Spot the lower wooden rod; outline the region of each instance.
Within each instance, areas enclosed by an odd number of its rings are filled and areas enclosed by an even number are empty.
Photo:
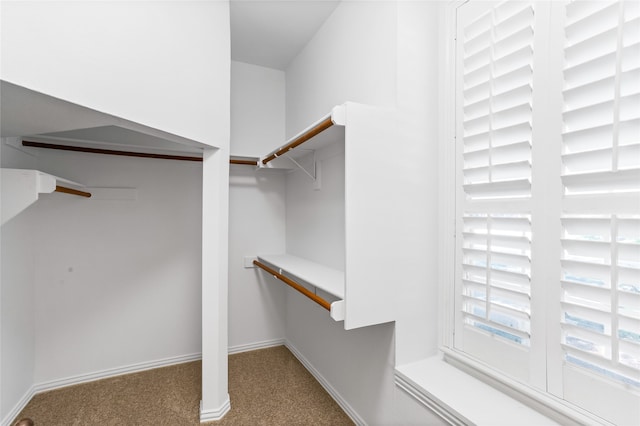
[[[262,263],[254,259],[253,264],[255,265],[277,278],[304,295],[312,300],[321,306],[325,309],[330,311],[331,305],[329,302],[313,293],[301,285],[297,283],[289,278],[270,268]]]
[[[62,186],[57,185],[55,191],[56,192],[65,193],[79,196],[86,197],[88,198],[92,196],[92,194],[88,192],[78,190]]]

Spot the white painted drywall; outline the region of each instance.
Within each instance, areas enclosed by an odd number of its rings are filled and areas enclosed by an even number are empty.
[[[333,322],[326,313],[292,291],[287,291],[287,340],[298,350],[344,399],[363,421],[369,424],[426,424],[435,417],[425,408],[417,404],[407,416],[400,412],[408,403],[401,398],[395,405],[395,396],[401,391],[392,383],[395,363],[429,355],[437,350],[437,291],[435,187],[437,169],[434,112],[437,99],[436,85],[437,27],[435,19],[438,6],[432,2],[343,2],[286,71],[287,109],[287,135],[291,136],[328,112],[332,106],[347,100],[398,109],[398,138],[389,142],[389,155],[405,155],[424,160],[422,166],[401,171],[414,180],[397,190],[416,197],[412,202],[398,207],[414,227],[407,232],[405,250],[411,247],[410,256],[399,265],[370,265],[374,267],[403,268],[401,276],[410,278],[389,283],[389,300],[396,305],[397,322],[344,332],[342,324]],[[287,251],[337,266],[344,254],[335,242],[340,240],[339,219],[340,180],[344,186],[344,174],[336,170],[343,157],[337,156],[323,168],[321,194],[315,193],[301,172],[295,172],[287,177]],[[315,214],[334,207],[337,212],[318,219]],[[386,174],[384,165],[371,165]],[[335,173],[326,181],[329,168]]]
[[[314,190],[314,182],[304,172],[297,170],[287,176],[286,189],[287,206],[286,215],[287,220],[286,236],[287,253],[317,262],[342,271],[345,269],[345,196],[344,145],[340,142],[316,151],[316,158],[317,166],[320,171],[321,190]]]
[[[284,127],[285,119],[285,75],[282,71],[232,60],[231,65],[231,155],[258,157],[266,154],[284,143],[285,139]]]
[[[1,60],[0,77],[4,80],[59,98],[152,127],[212,145],[227,144],[222,117],[228,117],[229,19],[227,2],[171,1],[82,2],[56,0],[52,1],[3,1],[1,5]]]
[[[329,112],[334,105],[348,101],[352,101],[382,106],[394,106],[396,99],[396,4],[392,2],[342,2],[317,34],[286,70],[287,86],[287,136],[291,136]],[[367,424],[393,424],[393,405],[394,325],[387,324],[348,331],[344,331],[344,325],[333,321],[327,313],[293,291],[287,290],[287,339],[313,366]],[[300,172],[294,172],[287,177],[287,251],[339,268],[344,268],[344,153],[322,160],[322,189],[314,192],[310,180]]]
[[[285,301],[284,284],[273,279],[258,268],[244,268],[244,257],[260,254],[276,254],[283,253],[285,249],[285,213],[284,176],[279,173],[271,173],[267,176],[247,166],[232,166],[230,174],[229,261],[229,347],[231,351],[239,351],[257,346],[264,342],[283,341],[285,332]]]
[[[347,1],[340,4],[314,37],[286,69],[287,114],[286,121],[287,137],[291,137],[328,113],[333,106],[349,101],[391,107],[395,105],[396,87],[396,66],[395,61],[396,39],[396,4],[392,1]]]
[[[201,201],[202,163],[131,158],[42,150],[38,157],[39,169],[94,187],[131,187],[137,190],[137,200],[100,200],[57,193],[41,195],[33,228],[36,233],[35,315],[36,335],[35,382],[42,383],[129,365],[201,352]]]
[[[400,288],[396,293],[396,365],[415,361],[434,354],[437,350],[438,324],[438,247],[437,243],[438,227],[438,206],[437,202],[438,162],[437,123],[438,111],[438,68],[435,60],[438,56],[438,2],[419,1],[415,2],[399,1],[397,11],[398,24],[397,75],[398,145],[402,147],[398,156],[417,159],[419,166],[405,162],[402,171],[405,175],[407,184],[398,190],[406,193],[411,202],[403,206],[403,223],[413,225],[404,229],[406,245],[411,248],[410,257],[402,264],[404,279],[396,285]]]
[[[235,165],[230,167],[229,204],[229,349],[234,352],[249,349],[265,343],[284,339],[285,298],[284,286],[269,277],[258,269],[244,267],[244,257],[262,254],[279,254],[285,251],[285,179],[282,172],[267,170],[258,172],[253,166]],[[285,101],[285,80],[283,71],[232,61],[231,88],[231,153],[238,155],[261,156],[284,143]]]
[[[326,311],[293,289],[287,289],[287,337],[289,344],[302,354],[313,367],[349,405],[365,424],[378,425],[398,425],[393,416],[394,385],[393,380],[394,350],[394,327],[392,323],[346,331],[342,322],[336,322],[331,319]]]
[[[1,2],[1,78],[11,83],[106,113],[219,148],[206,151],[202,171],[202,301],[204,306],[202,318],[203,386],[202,412],[218,413],[227,401],[227,314],[228,186],[228,165],[230,130],[230,44],[229,7],[227,1],[74,2],[76,1]]]
[[[202,394],[200,416],[201,421],[217,420],[223,417],[230,409],[228,389],[228,255],[229,177],[229,154],[226,148],[205,150],[203,159],[202,196],[202,332]]]
[[[37,206],[33,205],[0,227],[0,264],[0,417],[1,421],[28,392],[33,384],[33,368],[35,357],[35,324],[34,309],[35,293],[34,286],[35,264],[35,248],[33,222],[33,217],[37,210]],[[34,158],[5,145],[4,139],[0,148],[0,164],[4,167],[14,167],[33,168],[37,165]]]

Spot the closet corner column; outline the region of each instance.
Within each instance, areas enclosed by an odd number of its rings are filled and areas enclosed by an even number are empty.
[[[226,148],[213,148],[204,150],[203,160],[202,233],[202,397],[200,411],[200,422],[219,420],[230,410],[230,401],[228,391],[228,317],[227,312],[228,284],[228,194],[229,154]]]

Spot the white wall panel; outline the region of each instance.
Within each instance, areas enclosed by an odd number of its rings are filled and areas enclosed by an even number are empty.
[[[290,344],[308,360],[316,370],[367,424],[377,425],[386,425],[397,424],[393,416],[394,385],[393,380],[394,350],[394,327],[391,323],[348,331],[344,330],[343,323],[332,320],[326,311],[292,289],[287,289],[287,338]]]
[[[201,313],[200,309],[201,267],[201,201],[202,163],[144,159],[49,151],[41,151],[39,159],[40,169],[68,176],[91,187],[132,187],[137,189],[137,200],[95,200],[55,193],[42,195],[37,203],[38,214],[33,226],[37,237],[35,308],[36,337],[35,382],[44,382],[142,362],[201,352]]]
[[[203,411],[215,412],[227,402],[227,325],[228,175],[230,64],[230,41],[228,2],[189,1],[115,2],[35,1],[31,2],[2,2],[1,24],[2,79],[20,86],[151,127],[221,148],[210,153],[203,165],[202,185],[199,199],[203,199],[201,235],[195,247],[201,247],[205,263],[201,259],[192,274],[202,276],[202,299],[209,309],[202,319],[203,353],[203,369],[207,378],[203,384]],[[137,294],[131,298],[169,298],[173,288],[159,289],[149,286],[147,295]],[[190,320],[190,314],[173,325],[160,318],[158,322],[173,330]],[[192,306],[183,299],[191,296],[188,292],[177,296],[176,302],[183,302],[177,312]],[[177,348],[192,345],[190,329],[179,341]],[[164,272],[169,277],[176,274],[171,263]],[[118,353],[111,361],[117,364],[127,356]],[[155,235],[141,235],[152,242],[162,238]],[[143,265],[151,266],[159,259],[144,259]],[[143,356],[147,352],[132,350],[131,357]],[[140,332],[138,338],[145,341],[154,337]],[[149,276],[142,273],[140,285],[146,285]],[[155,317],[145,318],[143,309],[141,321],[153,322]],[[58,374],[65,374],[76,367],[67,366]],[[130,242],[128,236],[121,235],[124,247]],[[37,377],[48,377],[49,371],[41,370]],[[120,306],[134,316],[132,306]],[[166,351],[170,342],[157,343]],[[118,178],[118,170],[114,167],[112,177]],[[83,271],[74,270],[74,277]],[[72,233],[72,239],[82,237]],[[87,364],[76,368],[90,368]]]
[[[1,47],[2,57],[1,78],[15,84],[152,127],[216,146],[227,145],[229,97],[229,25],[228,6],[227,2],[163,1],[140,2],[8,1],[2,3]]]
[[[1,258],[0,275],[0,419],[2,419],[28,391],[33,383],[33,368],[35,356],[34,279],[35,272],[34,255],[35,236],[32,225],[34,216],[37,212],[37,206],[33,205],[16,217],[0,227]],[[3,166],[20,165],[24,167],[36,167],[35,159],[5,145],[3,140],[1,156]]]
[[[274,280],[254,267],[244,268],[244,256],[256,256],[260,253],[283,253],[285,248],[285,218],[284,176],[272,173],[267,176],[255,172],[254,168],[246,166],[233,166],[230,174],[229,263],[229,348],[240,347],[284,338],[285,300],[284,284]]]
[[[320,170],[321,190],[314,190],[314,181],[303,172],[298,170],[288,175],[286,183],[287,191],[287,209],[286,213],[287,225],[286,231],[287,239],[287,253],[297,256],[343,271],[345,267],[345,189],[344,150],[343,141],[316,151],[317,166]]]
[[[398,7],[397,96],[398,142],[394,147],[399,150],[396,161],[402,162],[402,158],[414,158],[420,161],[403,163],[402,169],[404,184],[397,190],[402,192],[405,200],[412,200],[405,204],[399,220],[409,226],[402,227],[402,239],[413,250],[401,264],[406,280],[397,284],[404,289],[396,293],[396,365],[411,362],[433,354],[437,349],[438,321],[437,309],[438,299],[437,207],[438,157],[437,145],[438,107],[438,63],[434,58],[438,57],[438,37],[435,30],[438,26],[439,6],[436,2],[421,1],[415,2],[400,1]]]
[[[284,338],[285,304],[283,283],[275,282],[256,268],[244,268],[244,257],[267,253],[282,253],[285,249],[285,178],[282,173],[270,171],[256,171],[254,167],[236,164],[230,168],[229,205],[229,343],[230,349],[247,347]],[[284,72],[254,65],[233,61],[231,84],[231,152],[236,155],[261,156],[283,142],[284,136],[285,105]]]
[[[284,129],[285,117],[285,75],[283,71],[268,68],[236,61],[231,61],[231,155],[259,157],[280,145],[285,139]]]
[[[386,159],[370,166],[378,168],[381,176],[393,172],[387,165],[399,165],[403,158],[422,159],[424,164],[400,169],[407,184],[397,188],[398,197],[413,201],[398,207],[401,211],[392,218],[416,225],[402,231],[401,240],[414,249],[410,256],[370,265],[375,268],[388,268],[398,271],[404,279],[389,281],[389,303],[396,305],[398,322],[346,331],[343,324],[333,322],[324,312],[293,292],[288,290],[287,309],[287,338],[314,366],[361,417],[369,424],[425,424],[436,419],[425,408],[414,404],[411,415],[400,418],[393,401],[398,390],[390,378],[397,360],[417,359],[435,352],[437,331],[435,237],[437,224],[435,215],[437,155],[435,140],[436,110],[437,5],[429,2],[342,2],[307,46],[287,69],[287,136],[291,136],[321,117],[335,105],[348,101],[398,109],[398,139],[389,141]],[[337,214],[313,224],[319,229],[304,230],[304,222],[328,208],[325,203],[340,197],[339,186],[327,186],[326,167],[322,167],[322,194],[306,193],[312,186],[299,171],[287,177],[287,252],[335,266],[344,255],[342,247],[329,240],[330,231],[336,233]],[[378,237],[375,229],[370,229],[371,239]],[[339,173],[329,179],[342,179]]]
[[[396,4],[392,2],[342,2],[317,34],[286,70],[287,95],[287,137],[292,136],[329,112],[333,106],[349,101],[385,106],[394,106],[396,93],[395,65],[396,51]],[[368,424],[392,424],[393,399],[394,327],[388,324],[345,331],[343,322],[334,322],[326,312],[295,292],[287,289],[287,339],[316,369]],[[317,153],[321,161],[322,187],[314,192],[311,180],[300,171],[287,176],[287,252],[340,269],[344,268],[344,151],[327,149],[325,159],[322,151]]]
[[[326,114],[336,105],[349,101],[381,106],[394,106],[396,93],[396,3],[392,1],[357,1],[341,3],[301,53],[294,59],[286,70],[287,112],[287,137],[291,137]]]

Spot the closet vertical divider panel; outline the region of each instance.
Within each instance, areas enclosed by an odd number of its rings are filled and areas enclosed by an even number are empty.
[[[359,104],[345,103],[345,242],[346,246],[345,279],[345,330],[396,320],[393,293],[394,282],[402,280],[401,255],[407,244],[396,230],[397,226],[406,226],[400,216],[402,209],[406,207],[402,185],[402,166],[398,160],[401,156],[394,145],[397,139],[397,126],[394,112]]]

